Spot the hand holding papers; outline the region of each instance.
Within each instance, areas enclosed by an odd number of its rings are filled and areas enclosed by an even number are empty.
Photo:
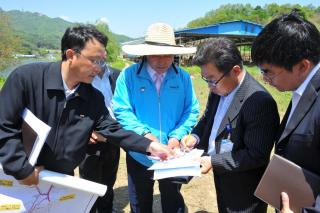
[[[35,116],[31,111],[26,108],[25,108],[23,112],[22,113],[22,117],[24,121],[22,125],[23,144],[24,144],[27,153],[29,157],[29,163],[33,166],[34,166],[36,162],[40,152],[43,146],[51,128],[51,127],[46,124]]]
[[[153,164],[148,170],[154,170],[154,179],[156,180],[170,177],[185,176],[201,176],[200,165],[201,164],[193,159],[200,157],[202,155],[203,151],[204,150],[202,150],[195,149],[191,151],[178,158],[176,158],[166,161],[159,161]]]

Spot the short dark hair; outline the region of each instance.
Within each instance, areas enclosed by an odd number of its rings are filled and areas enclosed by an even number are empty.
[[[210,39],[203,43],[199,46],[195,55],[193,59],[193,65],[201,66],[210,63],[214,64],[220,72],[225,73],[229,72],[235,65],[239,65],[242,70],[242,66],[243,67],[242,63],[243,63],[241,55],[235,43],[227,38],[222,37]]]
[[[63,61],[67,59],[66,56],[66,50],[71,49],[75,50],[80,52],[84,47],[86,43],[90,40],[95,39],[105,46],[106,47],[107,46],[108,38],[94,27],[95,26],[89,25],[80,25],[73,27],[67,28],[61,40],[61,47],[62,59]]]
[[[315,25],[301,17],[298,10],[293,10],[291,13],[283,15],[275,19],[265,26],[253,43],[251,53],[253,62],[259,65],[265,63],[272,64],[283,67],[289,71],[291,71],[293,66],[302,60],[307,59],[316,65],[319,61],[320,57],[320,34]]]

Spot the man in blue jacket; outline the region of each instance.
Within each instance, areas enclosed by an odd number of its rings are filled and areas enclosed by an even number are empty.
[[[136,45],[126,45],[122,48],[125,53],[135,55],[143,56],[142,61],[129,67],[121,73],[117,81],[116,89],[114,94],[113,105],[116,118],[123,127],[128,130],[132,130],[141,135],[152,140],[155,140],[172,148],[179,147],[179,142],[182,136],[190,131],[196,122],[199,111],[198,102],[195,95],[190,77],[188,73],[173,64],[174,54],[189,54],[195,52],[195,48],[189,48],[176,46],[173,29],[169,25],[162,23],[155,23],[148,28],[144,43]],[[153,172],[147,170],[153,163],[146,155],[135,152],[128,152],[127,157],[128,185],[131,212],[152,212],[153,194]],[[162,211],[171,213],[178,212],[184,212],[184,201],[180,192],[181,184],[174,183],[167,179],[159,180],[159,187],[161,195]]]

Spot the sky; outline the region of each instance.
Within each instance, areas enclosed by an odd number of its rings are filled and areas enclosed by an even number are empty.
[[[250,4],[253,6],[269,4],[273,2],[272,0],[209,0],[142,0],[79,0],[0,0],[0,8],[5,11],[12,10],[19,10],[33,12],[38,12],[53,18],[59,17],[72,22],[93,23],[101,19],[107,22],[112,32],[125,35],[134,38],[143,37],[149,25],[156,22],[166,22],[176,29],[186,27],[187,23],[197,18],[202,17],[211,10],[219,8],[222,4],[235,4],[239,3],[244,4]],[[277,0],[276,3],[280,5],[289,3],[292,4],[299,4],[305,6],[311,4],[317,7],[320,7],[320,1],[312,0]]]

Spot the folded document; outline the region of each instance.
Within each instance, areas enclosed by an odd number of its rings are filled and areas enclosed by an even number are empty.
[[[158,161],[151,166],[148,170],[154,170],[154,178],[155,180],[172,177],[185,176],[201,176],[200,164],[201,163],[194,160],[194,159],[199,157],[203,154],[203,150],[194,149],[189,152],[178,158],[173,159],[166,161]]]

